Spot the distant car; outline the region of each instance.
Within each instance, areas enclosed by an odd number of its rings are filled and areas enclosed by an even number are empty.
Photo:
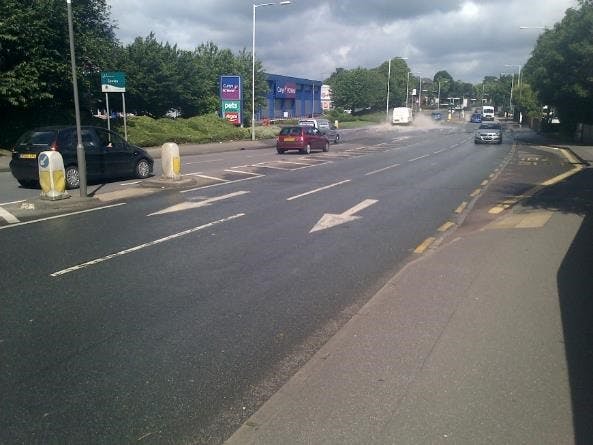
[[[153,158],[143,149],[127,142],[118,134],[100,127],[85,126],[81,128],[81,138],[85,153],[87,180],[94,181],[110,178],[127,178],[131,177],[146,178],[152,174],[153,168]],[[66,187],[72,189],[80,186],[80,178],[77,161],[77,141],[76,128],[71,126],[60,127],[41,127],[27,132],[20,137],[12,151],[12,159],[10,163],[10,168],[13,175],[23,187],[33,187],[38,186],[39,176],[37,156],[44,151],[56,151],[61,154],[64,162]]]
[[[298,125],[303,127],[307,126],[311,126],[319,130],[323,134],[327,136],[327,138],[335,144],[339,143],[340,139],[340,135],[337,129],[328,119],[318,118],[313,118],[309,119],[302,119],[298,121]]]
[[[432,116],[433,120],[441,120],[442,118],[442,114],[439,112],[432,112]]]
[[[304,154],[310,154],[313,149],[321,150],[325,152],[329,151],[330,143],[328,137],[317,129],[311,126],[289,126],[281,129],[277,139],[276,147],[278,154],[282,154],[288,150],[297,150]]]
[[[502,132],[502,128],[500,123],[494,122],[488,123],[482,123],[478,129],[475,132],[474,142],[477,144],[482,143],[494,143],[501,144],[503,139]]]
[[[483,106],[482,109],[482,120],[485,121],[494,121],[495,117],[495,111],[493,106]]]
[[[470,118],[470,122],[475,123],[481,123],[482,121],[482,117],[481,113],[473,113]]]

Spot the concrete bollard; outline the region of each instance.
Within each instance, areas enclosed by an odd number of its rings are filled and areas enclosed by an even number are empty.
[[[41,199],[50,200],[62,200],[71,196],[65,192],[66,185],[65,178],[65,172],[63,159],[60,153],[56,151],[44,151],[39,154],[38,159],[39,181],[42,190],[40,196]]]
[[[161,158],[162,162],[163,178],[177,181],[181,179],[181,162],[179,152],[179,146],[175,143],[164,143],[162,146],[162,154]]]

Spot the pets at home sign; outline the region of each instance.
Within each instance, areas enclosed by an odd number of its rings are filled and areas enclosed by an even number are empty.
[[[242,121],[242,88],[240,76],[220,76],[220,89],[221,111],[221,116],[236,125],[240,125]]]

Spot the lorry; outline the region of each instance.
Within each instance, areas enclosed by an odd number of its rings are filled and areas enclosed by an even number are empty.
[[[405,107],[397,107],[393,109],[392,118],[392,125],[407,125],[412,123],[413,119],[413,112],[411,108]]]

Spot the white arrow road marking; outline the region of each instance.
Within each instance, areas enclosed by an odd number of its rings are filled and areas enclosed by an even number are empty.
[[[50,274],[50,276],[55,277],[63,275],[97,264],[107,261],[111,259],[131,253],[149,247],[168,241],[220,224],[226,222],[245,216],[245,213],[240,213],[221,219],[177,233],[149,242],[145,243],[99,258],[55,272]]]
[[[196,208],[204,207],[210,205],[211,203],[250,193],[249,191],[240,191],[216,197],[210,198],[205,200],[197,202],[184,202],[164,209],[147,215],[150,216],[181,211]]]
[[[310,231],[310,233],[326,229],[361,218],[360,216],[355,216],[355,214],[368,207],[378,202],[378,200],[370,199],[365,200],[346,211],[341,214],[324,214],[314,227]]]

